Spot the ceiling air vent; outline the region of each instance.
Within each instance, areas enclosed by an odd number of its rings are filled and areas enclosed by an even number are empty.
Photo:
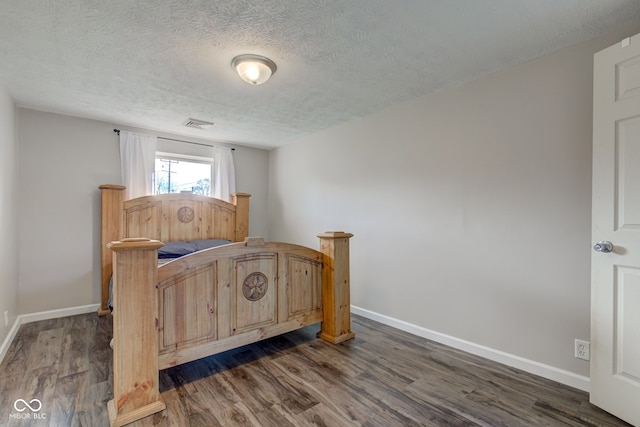
[[[206,121],[189,118],[185,123],[184,121],[184,126],[186,127],[198,129],[206,129],[212,126],[213,126],[214,123],[208,122]]]

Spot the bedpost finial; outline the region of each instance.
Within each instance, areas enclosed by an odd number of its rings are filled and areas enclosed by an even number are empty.
[[[326,231],[326,232],[318,234],[317,237],[322,238],[350,238],[354,236],[352,233],[346,233],[342,231]]]

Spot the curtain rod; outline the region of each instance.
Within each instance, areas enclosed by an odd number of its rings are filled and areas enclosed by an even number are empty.
[[[185,143],[203,146],[210,147],[214,148],[216,146],[202,143],[200,143],[189,141],[175,139],[157,136],[159,137],[156,138],[172,141]],[[119,135],[121,130],[117,129],[113,129],[114,132]],[[235,148],[229,148],[233,151],[235,151]]]

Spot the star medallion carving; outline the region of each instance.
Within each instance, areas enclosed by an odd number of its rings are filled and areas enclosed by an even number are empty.
[[[245,298],[251,301],[256,301],[262,298],[266,294],[268,287],[268,280],[266,276],[262,273],[258,272],[254,272],[247,276],[244,281],[243,286],[243,294]]]

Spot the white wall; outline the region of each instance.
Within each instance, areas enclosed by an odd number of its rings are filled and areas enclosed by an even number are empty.
[[[16,128],[16,109],[12,99],[4,87],[0,84],[0,266],[0,344],[5,340],[18,314],[18,229],[17,198],[18,172],[16,166],[18,159]],[[4,315],[5,311],[9,311],[9,324],[5,328]]]
[[[581,44],[469,84],[417,100],[300,140],[270,153],[269,223],[271,238],[317,246],[316,232],[339,230],[355,233],[351,248],[352,304],[414,325],[583,376],[588,375],[589,363],[573,358],[574,338],[589,340],[592,87],[592,54],[623,37],[619,35]]]
[[[20,157],[19,164],[20,195],[19,200],[19,272],[20,276],[19,297],[19,313],[23,314],[98,303],[100,298],[100,199],[98,187],[102,183],[121,183],[118,138],[113,129],[120,126],[108,123],[18,108]],[[238,190],[254,194],[251,200],[250,232],[266,235],[267,151],[238,147],[235,153],[238,179],[237,184]],[[127,128],[131,130],[155,134],[151,131]],[[184,138],[163,134],[180,139]]]

